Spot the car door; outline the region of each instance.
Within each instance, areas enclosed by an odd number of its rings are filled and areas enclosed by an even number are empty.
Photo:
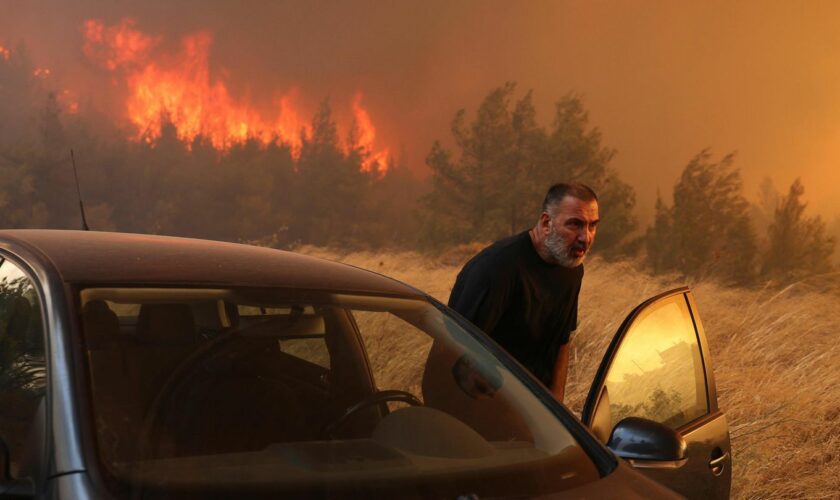
[[[687,288],[680,288],[653,297],[635,308],[624,321],[612,341],[602,361],[584,407],[582,420],[605,445],[614,427],[624,418],[633,416],[655,421],[672,429],[684,439],[686,444],[685,460],[676,462],[631,461],[632,465],[652,479],[689,498],[728,498],[731,478],[731,456],[728,426],[724,415],[718,406],[714,376],[707,342],[693,296]]]

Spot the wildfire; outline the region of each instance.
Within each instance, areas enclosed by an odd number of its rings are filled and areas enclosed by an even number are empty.
[[[0,56],[4,61],[8,61],[10,59],[11,55],[10,51],[6,48],[1,45],[0,46]]]
[[[144,62],[152,48],[158,44],[160,40],[149,36],[133,28],[136,22],[129,18],[124,18],[116,26],[106,27],[98,20],[89,20],[84,23],[83,28],[85,43],[83,49],[88,57],[97,61],[109,70],[114,70],[124,66]]]
[[[84,22],[85,54],[111,72],[127,89],[125,111],[128,119],[136,128],[136,139],[153,144],[161,135],[164,121],[171,122],[179,139],[189,145],[197,138],[204,138],[217,149],[224,150],[248,140],[257,140],[263,144],[282,143],[290,145],[295,155],[299,152],[303,137],[311,133],[297,101],[298,91],[293,88],[279,96],[269,110],[259,110],[247,102],[235,99],[229,92],[225,81],[211,78],[208,59],[213,37],[206,31],[183,36],[177,52],[167,53],[160,49],[162,39],[137,31],[134,20],[124,19],[114,26],[105,26],[99,19]],[[382,173],[387,167],[388,150],[376,148],[376,131],[368,111],[361,105],[362,93],[358,93],[351,104],[355,123],[355,142],[351,146],[365,155],[363,170],[370,170],[377,162]]]
[[[46,68],[36,68],[33,72],[33,76],[34,76],[41,79],[48,79],[51,74],[51,73],[50,69]]]
[[[385,148],[378,151],[374,149],[376,130],[368,112],[362,105],[362,93],[357,93],[353,100],[352,105],[355,123],[357,137],[354,146],[358,149],[364,152],[367,156],[362,165],[363,171],[369,171],[376,165],[378,165],[379,170],[383,172],[387,169],[387,162],[389,154],[389,150]]]

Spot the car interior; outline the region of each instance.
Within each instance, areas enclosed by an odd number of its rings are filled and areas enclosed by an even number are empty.
[[[470,469],[475,480],[485,476],[475,470],[507,471],[497,477],[540,476],[534,484],[558,481],[573,484],[595,474],[594,467],[581,458],[583,451],[564,432],[540,434],[529,412],[518,410],[498,369],[436,337],[428,356],[418,356],[421,378],[413,386],[422,388],[417,394],[389,387],[377,387],[353,308],[398,316],[403,324],[422,325],[435,309],[426,303],[426,311],[413,306],[388,310],[374,299],[357,297],[348,304],[318,296],[292,301],[268,301],[257,293],[226,290],[95,288],[81,291],[81,325],[87,357],[99,460],[110,473],[134,483],[229,486],[231,463],[272,463],[271,467],[250,472],[253,484],[285,482],[288,487],[317,484],[354,485],[360,477],[388,479],[387,487],[424,476],[451,483],[453,471]],[[547,480],[546,472],[557,463],[565,464],[566,475]]]

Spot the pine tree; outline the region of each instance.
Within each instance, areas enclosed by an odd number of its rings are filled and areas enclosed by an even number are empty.
[[[773,221],[768,228],[768,249],[762,265],[762,274],[771,278],[789,280],[826,272],[831,269],[831,260],[834,247],[834,239],[827,234],[826,225],[820,216],[806,217],[805,212],[807,204],[801,199],[805,191],[800,179],[796,179],[790,187],[788,194],[778,201]]]
[[[710,150],[703,150],[687,164],[673,190],[674,206],[666,209],[660,198],[657,209],[657,219],[652,230],[648,231],[648,261],[653,269],[659,271],[674,270],[693,277],[713,276],[728,282],[748,283],[755,277],[756,255],[756,239],[749,215],[749,205],[742,193],[742,183],[739,170],[734,166],[734,152],[714,163]]]
[[[662,199],[661,194],[657,191],[657,198],[655,206],[655,213],[654,224],[648,228],[645,239],[649,264],[655,273],[661,273],[675,268],[673,242],[674,234],[672,224],[673,215],[671,209],[666,205]]]
[[[359,225],[364,219],[363,207],[369,184],[368,176],[361,171],[361,157],[353,151],[346,155],[340,144],[329,101],[324,100],[312,119],[311,136],[303,136],[293,203],[293,212],[295,219],[290,227],[294,237],[307,243],[324,244],[345,243],[358,238]]]
[[[613,149],[603,146],[600,130],[588,126],[588,116],[579,97],[570,95],[563,98],[556,104],[554,124],[550,132],[538,125],[530,91],[511,108],[515,84],[509,83],[492,91],[483,101],[473,122],[466,127],[466,113],[463,109],[456,114],[452,129],[458,151],[457,157],[435,141],[426,163],[432,171],[431,192],[424,198],[426,238],[434,243],[462,243],[470,241],[489,241],[527,229],[535,223],[540,213],[542,199],[549,186],[557,182],[574,181],[588,183],[598,194],[602,221],[595,249],[616,255],[636,225],[632,214],[635,198],[632,188],[621,180],[608,165],[615,153]]]

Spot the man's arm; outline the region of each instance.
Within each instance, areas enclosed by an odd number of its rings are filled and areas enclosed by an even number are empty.
[[[560,346],[553,376],[553,380],[551,388],[553,394],[558,401],[563,402],[569,364],[570,343],[567,343]]]

